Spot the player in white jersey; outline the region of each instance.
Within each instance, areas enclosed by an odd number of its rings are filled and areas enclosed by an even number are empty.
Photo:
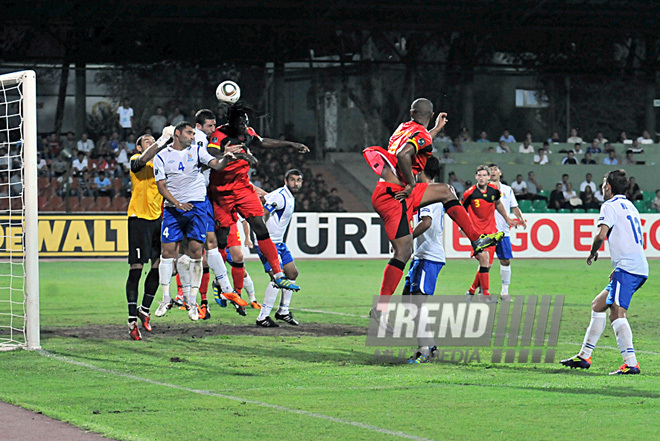
[[[404,283],[403,295],[434,295],[437,279],[441,270],[445,264],[445,253],[443,243],[443,233],[445,209],[442,203],[438,202],[419,209],[417,213],[413,215],[413,253],[409,271]],[[440,163],[437,157],[429,157],[423,171],[416,176],[419,183],[433,183],[440,172]],[[435,349],[434,341],[426,341],[420,340],[416,354],[408,362],[414,364],[427,362]]]
[[[262,196],[267,215],[266,225],[270,236],[278,252],[283,271],[287,278],[294,283],[299,273],[293,258],[284,241],[284,236],[295,208],[295,201],[294,194],[300,190],[303,182],[303,175],[298,169],[291,169],[285,173],[285,185],[266,195]],[[279,327],[270,317],[270,313],[273,307],[279,288],[270,282],[266,289],[264,300],[260,313],[256,321],[257,326],[266,327]],[[281,302],[274,318],[296,326],[298,325],[289,309],[293,291],[286,289],[281,289]],[[256,246],[265,269],[273,277],[272,270],[267,260]]]
[[[203,245],[206,241],[209,228],[211,208],[206,193],[206,184],[200,168],[204,165],[216,169],[223,169],[233,158],[233,149],[229,150],[223,159],[219,160],[209,154],[207,150],[200,146],[191,146],[195,133],[192,124],[185,122],[176,125],[172,144],[157,154],[154,160],[154,174],[159,191],[165,200],[161,238],[162,248],[159,275],[163,296],[155,315],[160,318],[173,306],[169,291],[173,265],[173,261],[177,254],[177,246],[185,236],[188,240],[189,268],[183,269],[182,278],[190,276],[190,293],[183,292],[188,295],[189,316],[192,321],[199,318],[196,298],[202,276],[202,265],[201,261]],[[222,267],[225,267],[215,245],[215,251]],[[210,263],[213,249],[208,251],[208,258]],[[184,289],[188,289],[183,279]]]
[[[497,228],[499,232],[503,232],[504,236],[501,242],[496,245],[496,253],[500,263],[500,270],[502,285],[500,296],[501,300],[510,300],[509,289],[511,278],[511,260],[513,257],[511,245],[510,228],[503,216],[496,210],[495,215]],[[524,229],[526,229],[526,223],[518,206],[513,189],[509,186],[501,182],[501,177],[502,173],[497,164],[490,164],[490,182],[500,190],[501,195],[500,199],[507,215],[514,214]]]
[[[593,241],[590,253],[586,261],[589,266],[598,259],[598,251],[607,237],[614,271],[609,276],[610,281],[603,291],[596,296],[592,303],[591,321],[585,335],[581,350],[576,356],[560,361],[563,365],[573,368],[589,369],[591,363],[591,354],[605,328],[606,316],[605,311],[609,308],[609,318],[615,333],[617,344],[625,364],[609,375],[639,374],[640,370],[632,343],[632,332],[626,316],[633,295],[647,280],[649,272],[648,262],[645,256],[643,238],[639,213],[633,204],[626,199],[625,192],[629,182],[624,169],[610,171],[606,174],[602,186],[602,192],[606,201],[602,205],[597,223],[598,231]]]

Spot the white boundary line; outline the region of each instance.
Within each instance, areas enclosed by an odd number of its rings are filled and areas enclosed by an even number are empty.
[[[69,358],[56,355],[44,350],[38,350],[41,355],[74,365],[83,367],[100,372],[137,381],[203,395],[217,397],[242,403],[246,403],[290,413],[306,416],[359,428],[382,434],[418,441],[435,441],[431,439],[422,437],[403,432],[391,430],[368,424],[357,422],[313,412],[291,408],[259,401],[223,394],[221,394],[206,390],[194,389],[174,384],[157,381],[142,377],[99,367]]]

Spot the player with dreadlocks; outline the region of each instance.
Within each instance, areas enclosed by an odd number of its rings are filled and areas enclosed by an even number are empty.
[[[303,144],[284,140],[277,140],[269,138],[261,138],[249,124],[249,115],[253,110],[242,103],[238,102],[230,106],[227,112],[227,123],[221,126],[211,135],[208,147],[209,153],[219,158],[224,157],[224,150],[227,146],[242,145],[242,151],[234,154],[236,158],[222,171],[211,170],[209,193],[213,206],[219,248],[226,247],[231,226],[236,224],[238,213],[248,222],[258,241],[259,248],[272,268],[274,276],[273,282],[280,288],[296,291],[301,288],[285,277],[280,265],[278,251],[271,239],[263,218],[264,210],[258,195],[248,178],[249,166],[258,163],[252,153],[261,149],[282,148],[292,148],[301,153],[309,153],[309,148]],[[244,270],[244,262],[234,260],[232,267]]]

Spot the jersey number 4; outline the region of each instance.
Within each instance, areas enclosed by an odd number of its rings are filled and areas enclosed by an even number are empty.
[[[185,169],[185,168],[182,162],[180,162],[178,168],[178,170],[183,172]]]

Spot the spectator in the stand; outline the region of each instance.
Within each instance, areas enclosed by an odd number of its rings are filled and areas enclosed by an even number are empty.
[[[499,141],[503,141],[507,143],[515,143],[516,141],[514,137],[510,133],[508,129],[505,129],[499,139]]]
[[[560,137],[558,132],[553,132],[550,138],[548,138],[547,142],[549,143],[553,143],[557,144],[561,142]]]
[[[452,140],[446,133],[444,129],[443,128],[433,140],[442,143],[448,143],[452,142]]]
[[[121,106],[116,110],[117,118],[117,123],[119,130],[119,140],[126,140],[129,134],[133,131],[134,123],[134,110],[130,105],[130,101],[128,98],[124,98]]]
[[[106,176],[105,172],[101,170],[98,174],[98,176],[94,178],[92,186],[93,194],[96,201],[99,196],[109,196],[111,200],[114,198],[114,190],[111,183],[110,179]]]
[[[637,138],[638,143],[643,144],[653,144],[654,142],[648,130],[644,130],[641,136]]]
[[[343,201],[340,200],[335,210],[333,210],[331,211],[338,212],[347,212],[347,211],[343,206]]]
[[[617,165],[619,162],[616,156],[616,154],[614,150],[610,150],[612,151],[609,151],[609,155],[603,159],[603,164],[606,165]]]
[[[531,132],[529,131],[528,130],[525,134],[525,138],[523,139],[527,140],[531,145],[533,142],[533,136]]]
[[[167,118],[163,113],[163,109],[160,105],[156,109],[156,113],[150,116],[148,123],[149,126],[155,139],[159,138],[164,128],[167,124]]]
[[[565,173],[566,174],[562,174],[561,182],[560,182],[562,185],[562,191],[566,191],[569,183],[569,175]]]
[[[584,150],[582,148],[581,143],[575,143],[574,146],[573,150],[574,154],[584,154]]]
[[[303,199],[302,203],[301,212],[311,212],[310,201],[307,199]]]
[[[11,173],[11,176],[9,181],[10,185],[10,195],[13,196],[20,196],[22,193],[23,184],[19,173]]]
[[[568,203],[568,207],[566,208],[571,208],[582,205],[582,200],[576,193],[572,188],[572,184],[568,183],[566,191],[565,190],[563,194],[564,198]]]
[[[466,183],[462,180],[457,177],[454,171],[448,173],[448,182],[455,190],[459,199],[460,199],[462,195],[466,188]]]
[[[73,182],[72,174],[72,170],[70,168],[69,172],[62,175],[57,178],[57,184],[56,195],[64,199],[67,195],[74,196],[71,191],[71,189]]]
[[[528,194],[527,183],[523,179],[522,174],[517,174],[515,182],[511,183],[511,187],[514,192],[515,197],[520,200],[525,199],[530,199]]]
[[[573,150],[569,150],[566,157],[562,160],[561,164],[572,165],[577,165],[578,163],[576,157],[575,159],[575,154]]]
[[[456,162],[454,158],[451,155],[449,148],[444,148],[442,157],[439,160],[440,163],[445,164],[451,164]]]
[[[632,201],[639,200],[643,200],[643,195],[641,190],[639,186],[636,182],[634,177],[630,177],[628,182],[628,186],[626,192],[626,198]]]
[[[641,147],[639,143],[636,139],[634,140],[633,140],[631,144],[628,148],[627,150],[629,150],[636,154],[641,153],[645,152],[644,151],[643,147]]]
[[[660,212],[660,189],[657,189],[655,192],[655,197],[652,202],[652,207],[656,212]]]
[[[472,142],[472,139],[469,131],[467,127],[463,127],[460,132],[459,135],[460,138],[462,142]]]
[[[59,154],[61,150],[61,144],[56,133],[54,132],[49,135],[48,142],[49,157],[54,160]]]
[[[41,153],[37,153],[37,165],[38,177],[45,177],[49,178],[50,176],[50,170],[48,164],[44,158],[43,157]],[[0,148],[0,155],[2,155],[2,148]]]
[[[136,138],[134,133],[131,133],[128,138],[126,142],[126,149],[129,154],[129,159],[131,154],[136,151]]]
[[[564,194],[562,188],[562,183],[557,183],[555,189],[551,192],[548,205],[548,208],[557,210],[566,207],[567,202],[564,198]]]
[[[604,201],[604,196],[602,192],[601,187],[598,187],[598,188],[594,195],[594,197],[601,205]]]
[[[584,192],[587,187],[591,188],[593,194],[597,190],[597,186],[595,182],[593,182],[591,173],[586,173],[585,178],[585,180],[581,183],[579,188],[580,192],[580,193]]]
[[[596,164],[596,161],[592,158],[591,153],[587,151],[588,152],[584,154],[586,155],[581,159],[580,163],[584,165],[589,165]]]
[[[95,147],[94,141],[88,138],[88,134],[87,133],[83,133],[80,140],[77,143],[77,149],[79,152],[83,152],[86,156],[90,154],[90,153]]]
[[[175,107],[173,111],[169,116],[169,124],[175,126],[179,123],[185,120],[185,116],[184,115],[181,111],[179,107]]]
[[[118,132],[114,131],[116,132],[113,132],[109,141],[109,151],[115,152],[119,148],[119,144],[121,140]]]
[[[627,150],[626,153],[626,157],[623,159],[622,164],[625,165],[636,165],[638,161],[634,158],[634,154],[632,150]]]
[[[130,158],[132,155],[129,150],[126,142],[121,142],[119,150],[116,154],[116,161],[121,169],[121,175],[129,171],[130,167]]]
[[[68,132],[65,138],[62,142],[62,147],[63,149],[67,149],[70,151],[77,147],[75,139],[75,136],[73,132]]]
[[[507,153],[511,153],[511,151],[509,147],[505,141],[501,140],[500,140],[498,145],[496,149],[496,153],[502,153],[506,154]]]
[[[582,201],[582,206],[585,210],[590,209],[600,209],[600,204],[596,198],[595,199],[595,194],[591,187],[587,186],[580,196]]]
[[[87,158],[83,152],[78,152],[77,157],[73,160],[72,165],[73,176],[78,176],[82,175],[83,171],[88,168],[88,162]]]
[[[463,152],[462,141],[459,135],[455,137],[452,143],[448,145],[449,150],[454,153],[460,152],[458,153]]]
[[[602,132],[598,132],[596,138],[593,140],[600,146],[604,146],[604,144],[608,142],[608,139],[604,137]]]
[[[104,171],[108,178],[117,177],[117,163],[113,154],[107,154],[103,159],[99,161],[98,168],[99,171]]]
[[[519,153],[532,154],[536,151],[535,150],[533,146],[529,140],[525,139],[521,145],[519,147]]]
[[[529,171],[528,176],[526,181],[528,194],[529,194],[531,199],[536,200],[543,200],[547,201],[548,198],[537,193],[543,189],[541,185],[536,182],[535,174],[533,171]]]
[[[480,133],[479,138],[477,141],[478,142],[489,142],[487,132],[482,130]]]
[[[628,138],[626,131],[621,131],[619,136],[617,140],[617,142],[625,144],[631,144],[632,142],[632,140]]]
[[[543,148],[545,152],[546,155],[549,155],[553,153],[551,149],[550,148],[550,143],[546,142],[543,142]]]
[[[534,164],[543,165],[548,164],[549,160],[544,148],[538,148],[536,156],[535,154],[533,160]]]
[[[338,189],[333,187],[330,191],[330,193],[328,197],[327,196],[329,207],[330,205],[330,211],[336,211],[336,208],[340,205],[338,204],[343,203],[343,202],[342,198],[338,195]]]
[[[578,143],[582,143],[583,139],[582,138],[578,136],[578,131],[575,127],[570,130],[570,136],[567,140],[567,143],[572,144]]]
[[[69,163],[63,156],[62,154],[59,154],[53,161],[51,165],[51,172],[53,177],[59,177],[65,174],[68,167]]]
[[[8,173],[9,171],[9,159],[6,144],[0,146],[0,173]]]
[[[587,153],[595,154],[602,153],[601,145],[598,141],[597,139],[593,139],[592,143],[587,149]],[[602,136],[601,132],[598,134]],[[607,140],[604,141],[607,142]],[[605,143],[602,144],[605,145]]]

